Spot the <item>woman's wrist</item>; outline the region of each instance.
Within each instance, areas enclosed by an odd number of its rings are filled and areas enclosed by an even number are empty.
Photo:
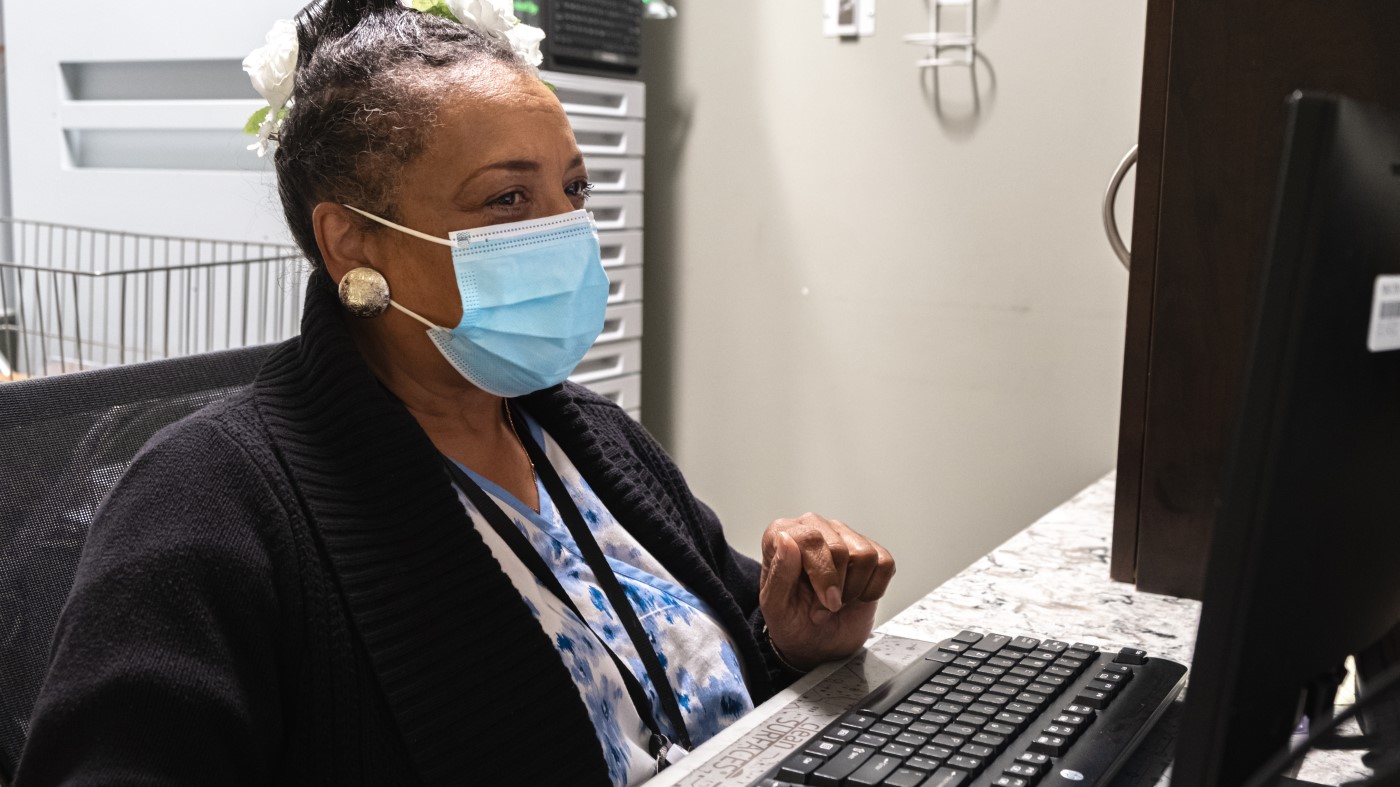
[[[790,662],[784,655],[781,650],[773,639],[766,623],[763,628],[763,636],[779,664],[787,670],[798,673],[804,673],[809,672],[810,668],[799,667]]]

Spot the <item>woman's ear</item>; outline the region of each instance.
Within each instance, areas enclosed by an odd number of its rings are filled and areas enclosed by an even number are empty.
[[[313,210],[312,220],[315,237],[328,273],[333,281],[337,283],[351,270],[361,267],[374,267],[369,260],[368,248],[365,242],[365,233],[360,222],[344,206],[330,202],[317,203]]]

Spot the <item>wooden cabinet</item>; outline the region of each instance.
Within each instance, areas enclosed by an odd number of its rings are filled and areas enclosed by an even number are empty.
[[[1400,3],[1369,0],[1148,0],[1118,464],[1111,576],[1149,591],[1199,598],[1230,428],[1237,408],[1255,283],[1266,252],[1286,116],[1285,99],[1295,88],[1323,90],[1400,107]]]

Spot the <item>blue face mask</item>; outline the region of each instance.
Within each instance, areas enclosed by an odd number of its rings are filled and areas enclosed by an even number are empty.
[[[448,240],[410,229],[347,205],[350,209],[380,223],[419,238],[451,247],[456,280],[463,310],[461,321],[454,329],[437,326],[392,300],[391,305],[428,327],[427,335],[448,362],[471,383],[490,393],[505,397],[516,397],[556,385],[566,379],[602,331],[610,282],[601,265],[598,236],[591,214],[584,209],[546,218],[451,232]]]

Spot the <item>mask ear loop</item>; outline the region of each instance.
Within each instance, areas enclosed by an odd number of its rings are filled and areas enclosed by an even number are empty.
[[[387,220],[351,205],[342,203],[343,206],[363,216],[383,225],[422,239],[450,247],[456,248],[458,244],[451,240],[430,235],[398,224]],[[426,326],[431,330],[440,328],[414,312],[401,305],[390,297],[389,305]]]
[[[458,243],[452,240],[427,234],[398,224],[348,204],[341,204],[345,207],[363,216],[383,225],[424,240],[457,249]]]

